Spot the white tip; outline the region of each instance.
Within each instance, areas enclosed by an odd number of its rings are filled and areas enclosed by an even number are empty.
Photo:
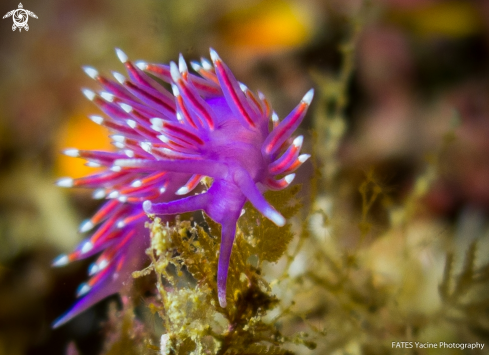
[[[216,51],[212,48],[210,48],[210,56],[212,61],[215,62],[219,60],[220,60],[220,58]]]
[[[308,160],[311,156],[312,155],[307,154],[303,154],[298,157],[299,162],[303,163]]]
[[[294,174],[290,174],[284,177],[284,179],[289,185],[294,179],[296,174],[292,173]]]
[[[154,117],[156,118],[151,118],[150,121],[152,124],[153,125],[158,127],[162,127],[163,125],[164,120],[160,118],[158,118]]]
[[[188,193],[189,191],[189,190],[186,186],[182,186],[181,188],[177,190],[175,194],[178,195],[183,195]]]
[[[175,85],[173,84],[171,85],[173,94],[175,97],[178,97],[180,94],[178,87]]]
[[[265,96],[262,92],[258,91],[258,95],[259,99],[263,101],[264,99],[265,101]]]
[[[116,227],[120,229],[122,228],[126,225],[124,221],[122,220],[118,222],[116,226],[118,226]]]
[[[170,71],[172,79],[172,80],[176,82],[181,79],[181,76],[177,66],[174,62],[171,62],[170,65]]]
[[[103,117],[96,115],[90,115],[89,118],[91,120],[95,123],[100,125],[101,124],[102,124],[104,120]]]
[[[138,126],[137,125],[136,121],[132,120],[133,119],[129,119],[125,122],[127,122],[128,126],[134,129]]]
[[[293,145],[297,148],[298,148],[302,147],[303,141],[303,137],[302,135],[297,137],[293,140]]]
[[[53,260],[52,266],[54,267],[58,267],[67,265],[69,263],[69,259],[67,255],[63,254],[61,255],[60,255]]]
[[[277,226],[281,227],[285,225],[285,219],[282,215],[275,211],[273,211],[270,215],[269,219],[277,225]]]
[[[114,191],[110,192],[107,196],[107,198],[112,199],[119,197],[119,192],[117,191]]]
[[[166,189],[166,187],[164,186],[162,187],[161,187],[159,191],[160,191],[160,195],[161,194],[165,193]]]
[[[90,221],[92,220],[84,220],[79,227],[79,232],[82,233],[88,232],[90,230],[94,227],[94,224]]]
[[[129,158],[133,158],[135,155],[133,151],[129,149],[125,149],[127,150],[124,150],[124,152]]]
[[[202,67],[198,62],[194,61],[191,61],[190,63],[192,68],[193,68],[194,71],[198,72],[203,69],[202,68]]]
[[[188,72],[188,68],[184,58],[182,54],[180,52],[179,57],[179,70],[181,74]]]
[[[247,93],[245,92],[248,91],[248,87],[244,84],[240,82],[239,83],[240,88],[243,92]]]
[[[279,120],[279,118],[277,114],[275,113],[277,112],[273,112],[271,118],[273,122],[278,122]]]
[[[245,214],[245,209],[242,209],[240,215],[240,217]]]
[[[97,168],[103,166],[100,164],[92,161],[88,161],[85,165],[85,166],[90,167],[92,167]]]
[[[183,119],[182,115],[181,113],[177,111],[176,114],[177,119],[178,121],[182,121]]]
[[[314,96],[314,89],[310,89],[305,95],[302,100],[302,101],[308,105],[310,105]]]
[[[125,137],[122,135],[111,135],[110,137],[116,142],[123,143],[125,141]]]
[[[100,270],[102,270],[106,268],[109,264],[110,263],[106,260],[108,259],[102,259],[98,264],[99,271]]]
[[[146,62],[142,61],[137,61],[136,63],[135,61],[135,66],[141,70],[146,70],[148,66],[148,64]]]
[[[113,102],[115,97],[113,94],[106,92],[101,92],[100,95],[103,99],[109,102]]]
[[[72,157],[79,157],[79,150],[77,149],[65,149],[63,152],[64,155]]]
[[[109,169],[112,171],[116,172],[120,172],[122,169],[122,167],[120,166],[113,166]]]
[[[97,264],[95,263],[94,263],[90,265],[88,272],[89,276],[91,276],[95,274],[99,271],[99,268]]]
[[[83,66],[82,68],[87,75],[93,79],[96,79],[99,75],[98,71],[94,68],[89,66]]]
[[[94,190],[93,195],[92,193],[92,198],[97,199],[101,199],[105,197],[106,195],[105,191],[102,187],[101,189],[98,189]]]
[[[81,249],[81,253],[83,254],[88,252],[93,249],[93,244],[89,241],[88,241],[84,243]]]
[[[121,84],[124,84],[125,80],[126,81],[124,76],[121,74],[117,72],[112,72],[112,74],[117,81]]]
[[[142,149],[149,153],[150,152],[151,152],[152,147],[151,143],[145,142],[141,142],[140,145]]]
[[[116,147],[120,149],[122,149],[126,146],[122,143],[118,142],[113,142],[112,144]]]
[[[143,210],[147,213],[149,213],[152,207],[152,205],[151,201],[147,200],[145,202],[144,200],[142,207],[143,205]]]
[[[120,196],[119,198],[118,196],[118,201],[122,203],[123,203],[127,202],[128,198],[127,196]]]
[[[96,95],[92,90],[84,88],[83,90],[82,88],[82,92],[91,102],[95,97]]]
[[[77,297],[84,295],[89,292],[91,288],[88,284],[84,283],[78,287],[77,293]]]
[[[208,71],[212,70],[213,68],[213,67],[210,61],[209,61],[205,58],[201,58],[201,62],[204,69]]]
[[[131,187],[138,187],[142,186],[142,181],[140,180],[134,180],[136,181],[132,182]]]
[[[120,103],[119,106],[127,113],[133,112],[131,111],[133,110],[132,106],[129,105],[124,103]]]
[[[164,143],[168,143],[169,142],[169,138],[166,136],[162,134],[160,135],[158,135],[157,138]]]
[[[62,187],[73,187],[73,181],[75,181],[71,178],[62,178],[56,181],[56,185]]]
[[[116,53],[119,59],[122,63],[126,63],[128,61],[128,57],[121,49],[117,48],[115,48]]]

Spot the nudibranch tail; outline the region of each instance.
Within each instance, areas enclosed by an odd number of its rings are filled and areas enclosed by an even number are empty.
[[[94,232],[71,253],[56,258],[52,266],[63,266],[73,261],[101,254],[89,268],[90,280],[81,285],[76,296],[81,297],[73,308],[55,322],[54,327],[60,326],[108,295],[119,292],[130,279],[131,272],[142,266],[149,241],[148,233],[144,226],[146,214],[169,215],[202,210],[222,226],[221,244],[217,275],[219,305],[227,307],[226,286],[230,259],[238,220],[245,202],[249,201],[259,212],[279,226],[284,226],[286,219],[262,196],[265,189],[279,190],[288,187],[295,176],[294,171],[310,157],[306,154],[299,155],[304,137],[290,138],[304,118],[313,96],[313,90],[306,93],[299,105],[281,122],[263,94],[259,92],[255,95],[246,85],[237,81],[232,72],[213,49],[209,50],[212,59],[190,62],[196,74],[190,73],[183,56],[168,65],[131,61],[123,51],[116,49],[117,56],[126,68],[127,76],[113,71],[114,81],[100,74],[94,67],[82,67],[86,74],[101,85],[102,91],[96,92],[86,88],[81,92],[105,114],[88,116],[92,121],[109,129],[116,152],[92,151],[69,149],[64,151],[65,155],[85,159],[89,166],[105,167],[104,171],[79,179],[63,178],[56,181],[60,187],[82,187],[94,189],[93,198],[109,200],[91,217],[83,222],[78,229],[82,233]],[[211,177],[213,182],[209,189],[190,196],[204,177]],[[171,92],[161,85],[152,76],[171,84]]]

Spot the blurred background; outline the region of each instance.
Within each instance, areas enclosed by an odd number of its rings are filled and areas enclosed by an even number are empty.
[[[0,22],[0,354],[64,354],[69,341],[74,340],[82,354],[97,354],[102,347],[100,321],[106,312],[106,302],[85,313],[69,324],[53,331],[49,325],[73,303],[76,286],[85,279],[89,261],[54,270],[50,265],[55,255],[71,250],[83,237],[76,232],[79,223],[93,213],[100,202],[92,200],[90,191],[61,189],[52,183],[60,176],[80,177],[93,171],[80,161],[60,155],[62,148],[112,149],[106,131],[85,117],[99,111],[79,92],[82,87],[98,88],[80,68],[88,64],[109,75],[111,70],[124,70],[114,53],[115,46],[123,49],[131,59],[143,59],[149,62],[169,62],[183,53],[187,60],[208,57],[209,46],[215,48],[240,80],[253,90],[261,90],[270,100],[280,117],[289,112],[311,86],[321,91],[328,79],[340,73],[343,63],[341,46],[353,37],[354,54],[344,110],[346,125],[337,154],[340,176],[359,186],[366,170],[374,168],[393,201],[401,199],[447,131],[454,128],[456,138],[444,155],[441,171],[424,200],[423,214],[428,218],[446,221],[449,225],[479,228],[487,223],[489,200],[489,3],[485,0],[390,0],[364,2],[357,0],[146,0],[140,1],[80,0],[25,0],[22,5],[39,17],[29,19],[29,31],[13,32],[11,17]],[[317,113],[329,109],[318,99],[302,128],[305,135],[321,134]],[[17,8],[17,1],[5,0],[0,3],[0,15]],[[319,139],[315,147],[320,152],[327,143]],[[299,179],[307,185],[308,177],[305,172]],[[352,195],[353,207],[360,198]],[[381,214],[375,223],[384,224]]]

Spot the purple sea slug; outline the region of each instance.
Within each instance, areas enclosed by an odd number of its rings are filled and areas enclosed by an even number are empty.
[[[203,210],[215,221],[223,225],[217,274],[219,303],[226,308],[226,287],[228,268],[238,219],[247,200],[261,213],[279,226],[285,225],[285,219],[261,195],[268,189],[279,190],[288,186],[296,176],[292,172],[308,159],[310,155],[300,153],[303,137],[290,138],[304,117],[313,97],[313,90],[309,90],[295,109],[280,122],[261,92],[256,96],[243,84],[239,82],[214,50],[210,50],[212,63],[205,59],[190,64],[199,75],[189,73],[184,59],[180,54],[178,66],[173,62],[168,65],[133,62],[120,50],[116,49],[117,55],[126,68],[129,78],[114,72],[115,81],[102,76],[93,67],[83,67],[86,73],[101,84],[104,90],[97,94],[86,88],[82,92],[105,113],[104,117],[96,115],[89,117],[96,123],[104,126],[114,133],[111,137],[118,151],[112,152],[68,149],[63,152],[69,156],[85,158],[90,166],[104,166],[106,171],[78,179],[64,178],[57,181],[58,186],[95,188],[94,198],[107,200],[94,216],[80,225],[80,232],[85,233],[98,226],[95,232],[68,255],[60,255],[53,263],[54,267],[102,253],[89,269],[90,280],[79,287],[78,297],[83,296],[69,311],[54,323],[54,327],[60,326],[105,297],[120,291],[132,272],[141,266],[145,259],[145,250],[149,245],[149,237],[144,225],[148,214],[167,215]],[[213,182],[209,189],[199,194],[191,194],[204,176],[212,178]],[[173,95],[151,77],[148,73],[171,85]]]

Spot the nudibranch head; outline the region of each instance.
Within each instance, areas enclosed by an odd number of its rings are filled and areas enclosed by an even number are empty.
[[[82,89],[83,94],[102,110],[106,116],[94,115],[89,118],[113,132],[112,139],[118,150],[113,152],[66,149],[65,155],[87,159],[89,165],[106,167],[105,171],[79,179],[63,178],[56,182],[61,187],[86,187],[95,189],[94,198],[107,200],[94,216],[80,225],[80,232],[85,233],[98,228],[70,254],[60,256],[54,261],[53,266],[62,266],[72,261],[101,253],[96,261],[89,269],[90,280],[79,287],[78,296],[83,296],[54,326],[59,326],[108,295],[118,292],[128,277],[144,260],[144,250],[149,244],[149,238],[145,229],[146,214],[171,215],[203,209],[214,221],[222,224],[221,243],[217,275],[219,304],[226,308],[226,285],[228,269],[238,219],[246,201],[250,201],[254,207],[278,226],[285,225],[285,219],[261,195],[268,189],[279,190],[288,186],[294,178],[293,172],[310,157],[300,152],[304,137],[290,138],[303,119],[313,98],[313,89],[308,92],[290,114],[280,121],[267,100],[260,92],[256,95],[243,84],[239,82],[214,50],[209,50],[212,63],[205,59],[200,62],[190,62],[197,75],[189,72],[183,56],[168,65],[133,62],[120,49],[116,49],[117,56],[127,69],[128,77],[114,71],[115,81],[101,75],[93,67],[84,67],[84,71],[101,85],[103,90],[97,93],[89,89]],[[204,177],[211,177],[214,181],[207,191],[197,194],[191,193]],[[171,93],[148,74],[171,84]]]

